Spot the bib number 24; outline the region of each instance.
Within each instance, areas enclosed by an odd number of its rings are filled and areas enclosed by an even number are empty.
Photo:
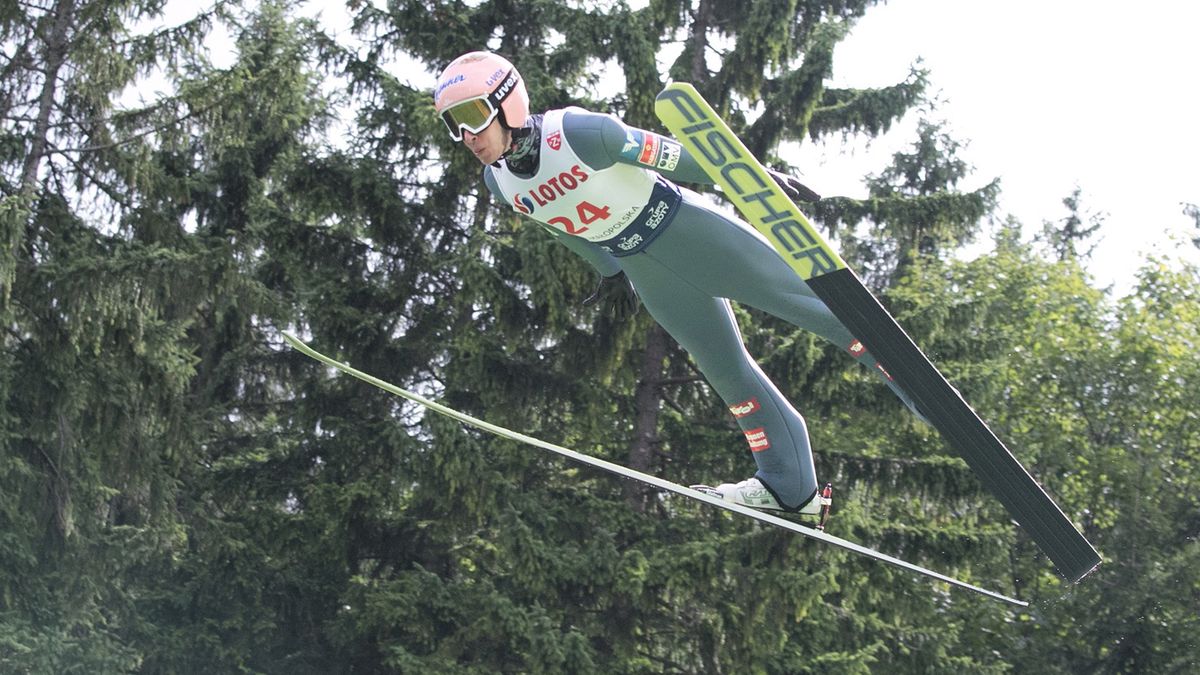
[[[561,216],[549,219],[549,223],[558,226],[571,235],[579,235],[588,230],[587,226],[597,221],[609,218],[611,214],[609,206],[598,207],[587,201],[581,201],[575,206],[579,224],[568,218]]]

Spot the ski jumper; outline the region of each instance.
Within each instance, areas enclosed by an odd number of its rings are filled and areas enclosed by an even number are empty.
[[[748,354],[730,306],[730,300],[765,311],[832,342],[880,375],[910,408],[912,404],[866,351],[758,232],[738,217],[672,182],[713,183],[679,143],[651,132],[627,126],[615,117],[570,108],[550,111],[526,124],[541,127],[532,174],[517,174],[504,159],[484,169],[485,182],[497,199],[538,222],[606,277],[624,271],[650,314],[687,352],[738,421],[757,464],[757,476],[786,509],[797,509],[815,496],[818,488],[806,422]]]

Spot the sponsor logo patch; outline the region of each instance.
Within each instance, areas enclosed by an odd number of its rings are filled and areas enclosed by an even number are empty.
[[[657,169],[667,171],[674,171],[677,167],[681,154],[681,146],[677,143],[667,140],[663,140],[660,154],[657,164]]]
[[[634,234],[630,237],[624,238],[616,245],[623,251],[628,251],[635,248],[643,242],[643,237],[639,234]]]
[[[649,166],[655,166],[661,138],[654,134],[647,133],[644,137],[641,152],[638,158],[639,163]]]
[[[849,345],[848,350],[855,358],[859,358],[867,354],[867,351],[865,347],[859,340],[856,339]]]
[[[574,190],[582,183],[588,181],[589,175],[577,164],[568,171],[552,177],[527,193],[523,194],[519,193],[514,196],[513,203],[514,209],[526,215],[532,214],[534,210],[534,203],[538,206],[545,206]]]
[[[646,220],[645,225],[648,229],[654,230],[660,225],[670,209],[670,206],[667,202],[660,200]]]
[[[519,194],[514,197],[513,204],[515,210],[526,215],[532,214],[534,210],[534,205],[533,200],[528,197],[523,197]]]
[[[562,138],[561,133],[557,131],[547,137],[547,144],[551,149],[556,151],[561,149],[562,145]]]
[[[636,133],[632,131],[627,132],[626,142],[622,149],[621,155],[634,156],[641,146],[641,142]]]
[[[771,444],[764,428],[760,428],[744,431],[746,439],[752,452],[760,452],[770,448]]]
[[[750,415],[760,410],[761,406],[755,397],[749,400],[729,407],[730,412],[737,418],[742,418]]]

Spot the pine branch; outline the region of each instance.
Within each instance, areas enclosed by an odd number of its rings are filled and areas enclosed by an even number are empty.
[[[51,140],[48,144],[47,156],[60,155],[72,166],[79,175],[87,179],[89,183],[97,187],[111,199],[123,208],[129,209],[133,208],[133,201],[122,195],[118,188],[100,177],[95,173],[76,159],[69,156],[69,151],[58,150]]]
[[[123,139],[104,144],[71,148],[54,148],[54,154],[83,154],[111,150],[124,146],[141,139],[177,126],[195,117],[221,107],[223,100],[219,100],[209,105],[193,109],[183,115]],[[111,121],[117,118],[115,116],[101,121]]]
[[[35,22],[28,20],[39,12],[46,13],[50,11],[51,7],[47,6],[41,6],[26,0],[17,0],[15,4],[27,10],[22,16],[27,20],[25,24],[28,27],[32,27]]]

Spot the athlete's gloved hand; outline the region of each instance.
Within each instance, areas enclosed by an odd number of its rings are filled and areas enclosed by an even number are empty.
[[[639,309],[640,303],[637,293],[623,270],[612,276],[601,277],[599,284],[594,293],[583,301],[583,306],[591,306],[603,301],[604,305],[615,319],[622,320],[632,317]]]
[[[794,201],[814,202],[820,200],[821,196],[803,184],[796,178],[775,170],[767,168],[768,173],[790,198]]]

